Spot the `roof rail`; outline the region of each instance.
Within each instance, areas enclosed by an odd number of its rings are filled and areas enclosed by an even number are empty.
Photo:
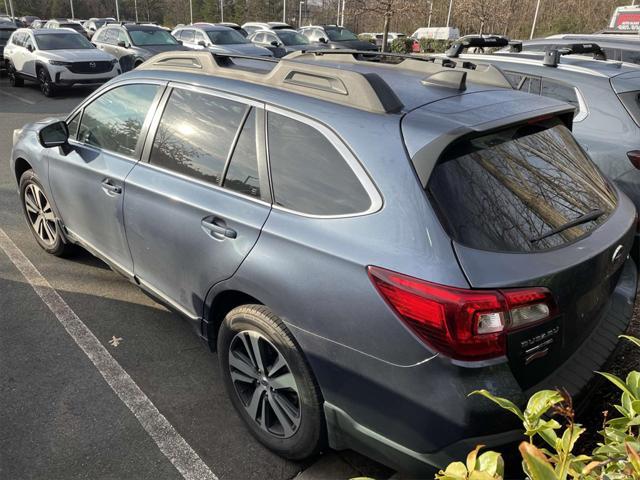
[[[240,55],[211,53],[207,51],[170,51],[158,54],[142,64],[137,70],[163,70],[199,73],[240,80],[287,90],[375,113],[396,113],[402,110],[403,104],[386,82],[376,74],[351,71],[323,65],[316,65],[285,58],[278,60],[261,57],[255,57]],[[240,64],[235,60],[250,60],[256,62],[265,62],[276,65],[269,71],[245,64]]]
[[[449,58],[457,58],[465,49],[474,47],[479,48],[485,48],[504,47],[509,44],[509,39],[506,37],[493,35],[485,37],[476,37],[462,38],[454,43],[445,53]]]
[[[598,44],[591,42],[586,43],[574,43],[563,46],[560,48],[558,50],[561,55],[578,54],[585,54],[592,53],[595,60],[607,60],[606,54]]]
[[[446,86],[463,90],[467,81],[478,84],[511,89],[511,85],[500,68],[488,63],[475,63],[432,56],[423,57],[414,55],[376,52],[363,52],[346,50],[326,50],[294,52],[283,58],[294,60],[303,60],[307,59],[354,63],[362,62],[383,69],[409,70],[415,73],[421,73],[426,75],[422,83],[440,86]],[[402,58],[401,62],[396,64],[384,63],[372,63],[365,59],[371,56],[379,57]],[[446,72],[465,72],[464,80],[458,73],[447,73]],[[435,82],[434,74],[439,74]],[[445,72],[442,76],[439,72]]]

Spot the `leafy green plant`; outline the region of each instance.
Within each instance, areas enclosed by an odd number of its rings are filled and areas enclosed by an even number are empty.
[[[390,48],[391,53],[403,53],[401,54],[411,53],[412,51],[413,40],[408,38],[397,38],[392,41]]]
[[[523,411],[508,399],[496,396],[485,390],[478,390],[469,394],[483,396],[518,417],[522,422],[524,433],[529,440],[520,444],[519,451],[522,457],[522,471],[532,480],[564,480],[568,479],[591,480],[640,480],[640,389],[640,371],[631,371],[624,380],[614,374],[598,372],[621,391],[620,404],[612,405],[621,416],[604,419],[603,428],[599,433],[602,440],[590,454],[578,454],[574,452],[577,442],[586,430],[583,426],[575,422],[575,414],[571,398],[565,390],[543,390],[532,395]],[[503,461],[499,453],[488,451],[477,457],[480,446],[468,455],[474,460],[466,463],[454,462],[436,476],[437,480],[479,479],[502,479],[503,468],[486,470],[476,461],[487,454],[496,462]],[[640,339],[629,336],[621,336],[625,339],[640,347]]]

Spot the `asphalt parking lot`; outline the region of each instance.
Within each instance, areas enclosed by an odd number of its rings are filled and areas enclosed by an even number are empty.
[[[48,255],[37,246],[24,220],[9,163],[13,129],[40,118],[66,114],[92,90],[78,89],[63,92],[59,98],[46,99],[33,84],[20,89],[10,87],[4,75],[0,79],[0,280],[0,432],[0,478],[13,479],[43,478],[52,479],[136,479],[207,478],[278,479],[347,478],[364,475],[387,479],[393,472],[352,452],[328,453],[311,465],[289,462],[269,452],[254,440],[243,426],[227,398],[221,382],[216,357],[192,331],[187,322],[158,305],[96,258],[82,251],[68,260]],[[96,367],[96,358],[105,360],[111,368],[121,367],[130,387],[141,389],[137,398],[121,398],[123,391],[110,387],[108,371]],[[152,412],[155,419],[166,419],[155,431],[172,430],[168,438],[185,443],[157,445],[143,412]],[[88,330],[82,330],[89,343],[84,350],[60,320],[71,316]],[[185,451],[202,462],[196,470],[179,471],[178,466]],[[43,300],[43,295],[61,308],[54,313]]]

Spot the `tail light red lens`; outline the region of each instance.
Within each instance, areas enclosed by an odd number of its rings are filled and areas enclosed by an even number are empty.
[[[633,150],[635,151],[631,151],[627,152],[627,155],[630,161],[635,168],[640,169],[640,150]]]
[[[439,352],[456,360],[467,361],[486,360],[506,355],[506,336],[509,331],[524,328],[548,320],[558,313],[551,293],[542,287],[494,290],[474,290],[445,286],[425,281],[370,265],[368,271],[370,278],[379,292],[402,320],[420,339]]]

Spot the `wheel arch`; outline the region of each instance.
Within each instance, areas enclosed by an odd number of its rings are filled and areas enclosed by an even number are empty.
[[[217,340],[219,328],[226,315],[235,308],[244,305],[253,304],[266,305],[253,296],[241,291],[232,289],[227,289],[216,293],[205,305],[205,312],[203,324],[203,334],[205,335],[211,350],[215,352],[217,349]]]
[[[25,159],[21,157],[19,157],[15,160],[14,171],[16,178],[16,180],[19,184],[21,176],[27,171],[33,169],[32,165]]]

